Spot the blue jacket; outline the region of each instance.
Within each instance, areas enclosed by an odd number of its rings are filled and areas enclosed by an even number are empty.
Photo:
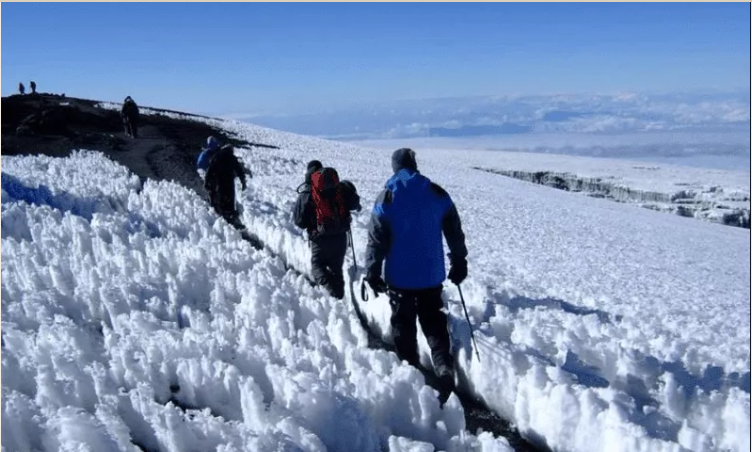
[[[371,218],[366,256],[366,268],[369,275],[381,275],[384,260],[384,280],[391,288],[412,290],[425,289],[440,286],[446,278],[442,233],[447,241],[451,259],[465,259],[467,255],[464,235],[458,213],[448,193],[418,172],[410,169],[402,169],[389,179],[375,203]]]

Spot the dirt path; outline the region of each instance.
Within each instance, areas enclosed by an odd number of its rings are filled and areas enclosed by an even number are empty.
[[[220,141],[240,146],[258,145],[230,137],[221,130],[189,119],[176,119],[160,115],[140,115],[139,139],[132,139],[125,134],[119,112],[96,107],[95,101],[42,94],[21,96],[17,95],[2,98],[2,155],[34,155],[67,156],[75,149],[90,149],[99,151],[128,168],[142,179],[171,180],[193,190],[202,197],[207,197],[201,181],[196,171],[195,163],[201,148],[208,136],[215,135]],[[185,113],[175,112],[190,118],[196,116]],[[258,144],[273,149],[276,147]]]

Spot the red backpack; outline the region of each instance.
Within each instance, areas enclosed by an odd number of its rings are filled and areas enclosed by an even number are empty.
[[[347,231],[350,225],[351,218],[348,210],[342,185],[340,185],[338,174],[334,168],[324,168],[313,173],[311,178],[312,186],[312,195],[316,219],[316,233],[320,235],[326,235],[342,233]]]

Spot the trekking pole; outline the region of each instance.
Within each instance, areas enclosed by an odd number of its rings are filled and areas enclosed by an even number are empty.
[[[353,257],[354,266],[357,270],[357,264],[355,251],[354,246],[354,241],[351,228],[348,228],[348,235],[352,251]],[[364,302],[368,302],[368,296],[365,284],[365,281],[361,281],[361,297]]]
[[[348,234],[352,251],[353,257],[354,265],[357,269],[357,264],[354,246],[354,242],[351,229],[348,229]]]
[[[459,293],[464,312],[470,328],[471,333],[471,337],[478,361],[480,362],[480,358],[478,349],[477,344],[475,341],[473,328],[469,318],[461,288],[458,283],[457,286]]]

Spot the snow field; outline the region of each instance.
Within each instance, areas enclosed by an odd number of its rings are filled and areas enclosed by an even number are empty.
[[[470,251],[470,278],[462,285],[483,361],[476,362],[456,290],[447,286],[446,297],[461,368],[469,387],[531,438],[540,440],[557,450],[749,450],[750,377],[749,330],[749,232],[583,197],[472,170],[471,166],[494,166],[494,153],[470,154],[447,165],[443,153],[417,149],[419,169],[448,190],[461,212]],[[293,189],[302,181],[306,161],[316,158],[336,166],[342,178],[354,181],[360,192],[365,210],[356,216],[353,228],[358,263],[363,264],[368,216],[373,200],[391,173],[388,150],[367,149],[274,131],[232,121],[205,120],[250,141],[278,145],[282,150],[237,150],[246,163],[258,175],[242,198],[245,224],[292,266],[305,269],[310,257],[302,233],[292,226],[289,217],[296,196]],[[383,297],[362,304],[376,330],[388,336],[388,304]],[[420,340],[424,363],[429,361],[425,341]]]
[[[217,218],[195,194],[173,183],[148,181],[142,186],[128,172],[105,170],[118,167],[96,153],[80,152],[67,159],[3,157],[2,230],[2,433],[4,450],[116,450],[215,451],[268,450],[302,451],[403,450],[510,450],[506,440],[464,432],[464,415],[455,398],[443,410],[418,371],[399,363],[393,354],[367,348],[367,339],[349,305],[332,299],[296,273],[286,270],[281,259],[253,249],[236,231]],[[54,197],[31,198],[46,187]],[[16,185],[6,191],[6,178]],[[61,195],[71,202],[55,202]]]
[[[749,387],[749,291],[748,236],[745,232],[632,209],[602,200],[572,198],[569,194],[475,172],[461,166],[451,166],[419,151],[419,165],[424,172],[448,189],[460,208],[470,249],[471,276],[464,286],[483,360],[480,364],[471,357],[471,343],[456,289],[446,287],[455,343],[471,388],[495,409],[515,422],[520,430],[558,450],[744,450],[748,449]],[[363,263],[368,210],[389,173],[389,152],[358,149],[284,134],[272,135],[256,127],[229,124],[226,128],[244,138],[282,146],[280,151],[239,150],[247,165],[273,169],[241,198],[246,210],[243,222],[292,264],[305,268],[310,257],[303,236],[288,220],[295,198],[292,188],[301,182],[306,161],[314,158],[336,165],[342,177],[355,181],[366,209],[356,216],[353,228],[358,262]],[[378,332],[388,333],[388,304],[383,298],[362,304]],[[297,159],[297,168],[285,183],[290,167],[278,163]],[[425,340],[420,339],[425,363],[430,362]],[[271,203],[279,207],[274,213],[260,207]],[[697,297],[705,300],[698,310]]]
[[[749,168],[740,168],[735,171],[688,167],[663,163],[659,164],[626,159],[589,157],[554,154],[504,152],[506,151],[464,151],[460,153],[451,149],[438,149],[430,151],[437,158],[457,158],[469,166],[474,162],[482,161],[493,162],[494,168],[523,171],[552,171],[573,173],[582,178],[600,178],[631,189],[669,193],[674,193],[683,190],[698,190],[715,186],[722,187],[724,192],[733,193],[749,196],[750,187]]]

